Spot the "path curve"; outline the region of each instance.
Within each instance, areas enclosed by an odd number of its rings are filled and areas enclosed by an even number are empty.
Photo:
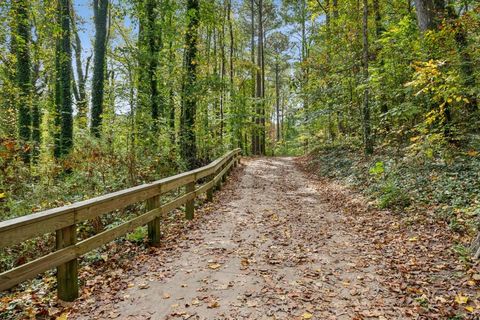
[[[214,210],[199,220],[200,225],[189,232],[180,245],[160,258],[153,257],[145,262],[146,273],[135,279],[135,284],[118,293],[122,301],[111,306],[113,318],[132,319],[404,319],[404,314],[396,296],[381,284],[382,267],[364,245],[369,241],[349,226],[348,220],[341,211],[331,211],[328,206],[328,196],[318,190],[315,181],[309,179],[296,166],[293,158],[258,158],[242,160],[243,171],[236,184],[229,183],[226,191],[221,193],[219,204]],[[78,318],[89,318],[92,314],[79,314]]]

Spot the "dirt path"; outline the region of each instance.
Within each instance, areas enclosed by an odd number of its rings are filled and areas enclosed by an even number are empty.
[[[380,278],[383,267],[379,258],[367,249],[367,239],[351,228],[344,214],[340,211],[328,210],[328,196],[318,190],[314,181],[307,178],[296,166],[292,158],[263,158],[243,161],[243,172],[236,184],[229,183],[220,196],[220,204],[211,212],[198,219],[198,227],[188,232],[178,246],[160,257],[153,257],[144,261],[143,274],[133,279],[130,286],[116,293],[120,301],[109,306],[98,318],[148,319],[386,319],[405,319],[405,314],[400,301],[393,292],[384,287]],[[85,314],[77,315],[80,320],[93,317],[87,309]]]

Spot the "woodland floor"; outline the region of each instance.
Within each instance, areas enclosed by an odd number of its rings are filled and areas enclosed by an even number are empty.
[[[450,250],[451,245],[443,227],[428,223],[407,225],[396,215],[376,210],[358,195],[331,181],[315,179],[304,172],[300,161],[293,158],[259,158],[245,159],[213,202],[196,211],[196,220],[181,228],[176,236],[166,239],[162,247],[149,249],[148,253],[135,258],[135,262],[127,270],[119,268],[89,280],[80,300],[69,307],[69,319],[117,318],[122,319],[453,319],[476,318],[478,295],[478,283],[471,279],[472,271],[465,267]]]

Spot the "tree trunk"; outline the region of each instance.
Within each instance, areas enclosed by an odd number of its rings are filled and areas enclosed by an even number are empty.
[[[197,71],[196,66],[198,34],[199,18],[199,0],[188,0],[187,5],[188,25],[185,40],[185,62],[186,74],[183,82],[181,122],[181,139],[182,149],[181,147],[182,156],[190,170],[197,166],[196,151],[196,140],[194,128],[197,102],[196,95],[196,83]]]
[[[254,153],[256,155],[261,155],[265,154],[265,119],[264,100],[263,102],[264,94],[264,72],[263,49],[263,41],[264,37],[263,24],[263,0],[259,0],[258,5],[259,6],[258,11],[259,16],[258,21],[257,48],[257,62],[256,85],[256,122],[255,120],[256,128],[256,134],[255,139],[256,149]]]
[[[14,45],[14,52],[16,56],[16,85],[19,90],[19,97],[17,102],[18,108],[18,124],[19,140],[22,147],[22,158],[25,163],[30,163],[31,155],[31,124],[32,120],[31,109],[32,90],[30,50],[29,48],[31,40],[29,13],[29,5],[26,0],[14,0],[12,3],[12,9],[14,13],[16,29],[12,34],[12,38],[15,38]]]
[[[103,108],[104,88],[106,47],[107,27],[108,5],[108,0],[94,0],[93,2],[95,30],[94,49],[94,59],[92,85],[92,96],[91,119],[91,131],[94,136],[99,137],[101,136],[101,131]]]
[[[445,4],[444,0],[414,0],[415,4],[418,24],[421,31],[424,32],[428,30],[432,30],[438,27],[438,26],[441,21],[441,17],[443,13],[445,8]]]
[[[220,61],[221,59],[220,68],[220,81],[221,85],[220,100],[220,143],[223,147],[224,127],[224,121],[225,97],[226,95],[224,82],[226,73],[226,61],[225,48],[226,44],[225,37],[225,16],[227,13],[227,9],[224,2],[224,13],[222,19],[222,26],[220,36]]]
[[[379,39],[384,31],[382,24],[382,19],[379,0],[373,0],[373,8],[375,20],[375,34],[377,39]],[[383,89],[380,93],[379,101],[380,105],[381,118],[381,122],[384,127],[386,132],[390,132],[390,125],[388,119],[388,106],[384,95]],[[375,50],[375,55],[376,57],[381,50],[381,45],[377,43]],[[379,67],[382,73],[384,70],[384,62],[382,59],[379,63]]]
[[[170,139],[172,146],[175,146],[176,142],[175,121],[175,107],[174,94],[173,87],[170,87],[169,92],[169,125]],[[173,47],[173,43],[171,40],[169,43],[169,68],[170,74],[173,74],[174,54]],[[171,25],[171,20],[169,22]]]
[[[61,158],[68,154],[73,146],[73,129],[72,106],[72,93],[71,89],[72,79],[71,53],[70,32],[70,0],[59,0],[57,13],[59,28],[62,31],[57,40],[56,49],[56,76],[55,95],[56,115],[55,120],[56,128],[54,154],[56,159]]]
[[[230,40],[229,61],[230,67],[229,65],[230,77],[230,109],[232,114],[238,117],[238,108],[235,103],[234,73],[234,36],[232,18],[233,14],[232,7],[232,0],[228,0],[227,13]],[[242,140],[240,127],[238,123],[232,123],[233,132],[234,136],[235,144],[236,147],[240,147],[242,145],[241,140]]]
[[[368,7],[368,0],[363,0],[363,25],[362,29],[363,33],[363,76],[365,84],[364,94],[363,109],[363,127],[364,149],[365,154],[369,155],[373,153],[373,143],[371,135],[371,121],[370,117],[369,94],[369,53],[368,30],[368,16],[369,12]]]
[[[256,93],[256,83],[255,60],[255,4],[254,0],[251,0],[250,5],[251,3],[251,62],[251,66],[252,96],[252,110],[254,114],[252,118],[252,122],[253,126],[252,132],[251,151],[253,155],[257,154],[258,144],[258,136],[257,121],[258,115],[256,114],[257,110]]]
[[[156,29],[157,11],[157,4],[156,0],[147,0],[145,9],[146,17],[146,29],[148,60],[148,65],[146,70],[149,87],[149,96],[148,98],[150,106],[152,125],[152,131],[157,132],[160,116],[163,112],[160,99],[160,93],[159,95],[157,74],[158,66],[159,53],[161,46],[161,31]]]
[[[480,233],[479,233],[476,238],[472,243],[470,248],[474,259],[479,259],[480,257]]]
[[[277,144],[280,140],[280,97],[279,90],[280,92],[279,69],[279,62],[277,57],[277,61],[275,63],[275,83],[276,103],[276,138]]]
[[[83,66],[81,54],[82,54],[82,46],[80,37],[78,33],[76,18],[73,8],[71,3],[71,21],[72,29],[74,40],[74,52],[76,68],[77,78],[77,88],[74,87],[78,93],[76,96],[77,114],[78,124],[81,129],[85,129],[87,126],[87,119],[88,103],[86,89],[86,80],[88,79],[88,75],[91,56],[88,57],[86,62],[85,71],[84,73],[82,66]]]
[[[260,0],[262,6],[260,10],[260,15],[261,13],[260,20],[261,20],[260,24],[261,34],[260,32],[261,38],[261,46],[260,44],[261,50],[261,106],[260,104],[261,110],[261,142],[260,155],[266,155],[266,118],[265,95],[265,62],[264,43],[265,35],[263,17],[263,0]]]
[[[304,96],[303,99],[303,107],[305,115],[304,119],[306,124],[307,138],[305,141],[305,151],[307,151],[309,147],[309,140],[310,132],[309,123],[310,119],[309,114],[309,102],[307,94],[306,95],[304,91],[307,85],[308,81],[308,68],[304,62],[306,61],[308,56],[307,39],[306,28],[307,16],[307,5],[306,0],[301,0],[302,19],[301,24],[301,80],[300,87],[301,85],[301,90]]]

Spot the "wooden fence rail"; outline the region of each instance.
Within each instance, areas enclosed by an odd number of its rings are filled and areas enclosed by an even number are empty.
[[[82,255],[130,232],[139,227],[147,225],[149,242],[157,245],[160,241],[160,222],[166,213],[185,205],[185,217],[192,220],[194,216],[194,201],[197,196],[203,193],[207,193],[207,200],[211,201],[213,196],[213,189],[220,186],[229,171],[239,163],[241,149],[235,149],[206,166],[187,172],[156,181],[65,206],[5,221],[0,222],[0,249],[4,248],[47,233],[56,232],[56,251],[7,271],[0,274],[0,291],[8,289],[24,281],[32,278],[52,268],[57,267],[57,292],[60,299],[67,301],[72,301],[78,297],[78,258]],[[124,223],[78,242],[76,232],[78,223],[142,201],[146,201],[147,212],[140,215]],[[165,204],[160,205],[160,195],[181,187],[185,187],[184,194]],[[199,179],[207,180],[202,186],[196,186]]]

